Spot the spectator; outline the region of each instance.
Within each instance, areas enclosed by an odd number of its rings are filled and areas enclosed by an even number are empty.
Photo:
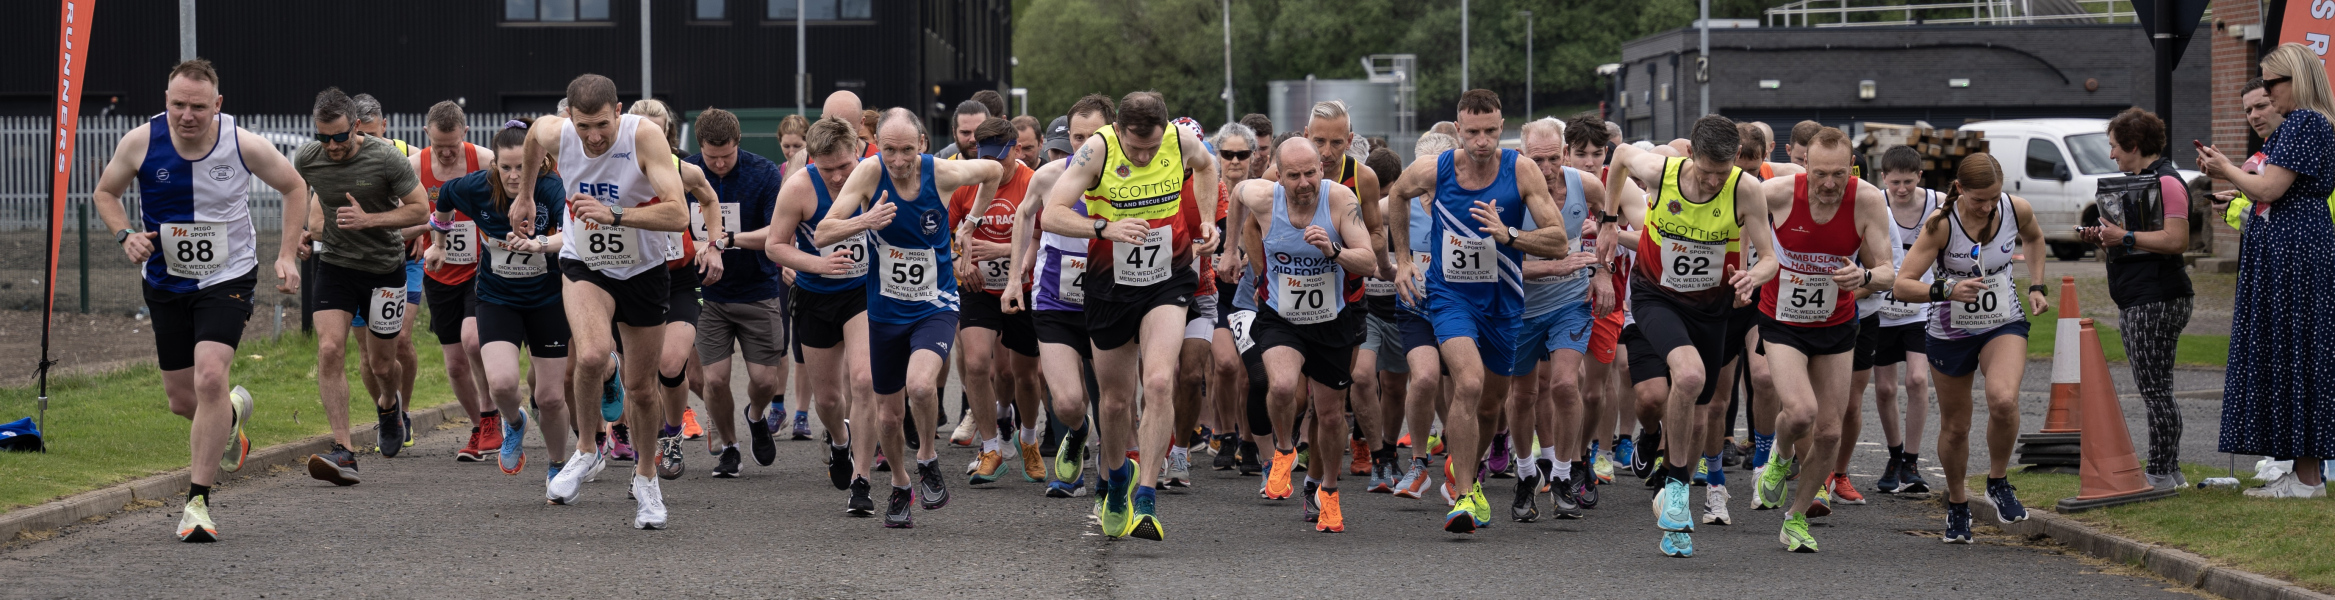
[[[2325,114],[2335,108],[2324,69],[2309,47],[2291,42],[2278,47],[2261,61],[2261,73],[2270,102],[2285,119],[2265,143],[2266,158],[2259,174],[2244,172],[2211,146],[2200,150],[2200,171],[2269,206],[2268,212],[2250,217],[2241,244],[2219,451],[2294,460],[2294,471],[2260,488],[2246,490],[2249,496],[2276,498],[2312,498],[2326,495],[2322,460],[2335,455],[2335,318],[2335,275],[2326,268],[2335,252],[2335,223],[2331,223],[2327,198],[2335,186],[2335,134]]]
[[[777,127],[777,134],[781,150],[780,160],[784,163],[781,169],[781,180],[796,167],[803,158],[802,153],[806,147],[806,136],[809,122],[802,114],[785,116]]]
[[[2163,154],[2167,138],[2164,122],[2148,111],[2133,107],[2117,115],[2108,123],[2109,154],[2122,172],[2149,183],[2118,191],[2112,200],[2107,194],[2112,185],[2103,183],[2101,224],[2083,230],[2084,240],[2100,245],[2106,263],[2111,299],[2118,305],[2123,343],[2146,408],[2150,437],[2146,478],[2156,489],[2176,489],[2187,486],[2180,470],[2179,451],[2182,428],[2181,416],[2171,394],[2171,370],[2178,338],[2191,317],[2193,291],[2181,256],[2188,245],[2188,190],[2176,167]]]
[[[2255,78],[2242,87],[2240,100],[2247,122],[2255,137],[2266,140],[2284,122],[2284,115],[2271,104],[2261,78]],[[2213,204],[2223,213],[2225,222],[2234,230],[2241,230],[2249,212],[2259,213],[2268,209],[2267,205],[2256,207],[2252,201],[2235,190],[2225,190],[2213,194]],[[2256,152],[2239,167],[2249,173],[2259,173],[2261,164],[2267,157],[2263,152]]]

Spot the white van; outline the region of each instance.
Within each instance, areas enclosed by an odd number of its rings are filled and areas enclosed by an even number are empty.
[[[2003,165],[2005,181],[2003,191],[2025,198],[2033,205],[2036,219],[2054,256],[2063,260],[2080,260],[2090,248],[2074,233],[2075,226],[2097,224],[2095,197],[2098,180],[2123,175],[2109,155],[2106,119],[2056,118],[1984,121],[1961,125],[1961,131],[1984,131],[1990,154]],[[2202,207],[2190,206],[2191,236],[2194,248],[2205,230]],[[2185,182],[2199,175],[2195,171],[2181,170]]]

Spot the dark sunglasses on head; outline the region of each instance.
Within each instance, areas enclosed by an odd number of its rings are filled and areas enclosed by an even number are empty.
[[[1254,150],[1220,150],[1219,153],[1222,158],[1226,160],[1248,160],[1253,154]]]
[[[320,133],[312,134],[315,140],[322,143],[341,143],[346,142],[356,133],[353,128],[337,134],[326,134]]]

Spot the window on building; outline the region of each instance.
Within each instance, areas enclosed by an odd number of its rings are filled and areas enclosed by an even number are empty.
[[[872,20],[872,0],[767,0],[766,20],[794,21],[799,10],[806,21],[836,20]]]
[[[604,22],[610,20],[610,0],[504,0],[505,10],[504,20],[508,22]]]
[[[703,21],[714,21],[725,20],[727,16],[725,0],[695,0],[691,19]]]

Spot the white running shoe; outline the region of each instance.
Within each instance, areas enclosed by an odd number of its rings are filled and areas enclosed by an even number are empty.
[[[2243,490],[2244,495],[2257,498],[2294,499],[2322,498],[2326,496],[2325,483],[2315,486],[2301,484],[2298,477],[2289,472],[2261,487]]]
[[[1730,525],[1731,518],[1727,504],[1731,497],[1730,493],[1724,485],[1711,485],[1706,488],[1706,501],[1703,514],[1699,521],[1704,524],[1721,525]]]
[[[610,442],[604,441],[599,443],[593,454],[595,459],[583,474],[583,481],[588,483],[597,481],[597,476],[603,471],[610,456]]]
[[[632,523],[636,529],[649,530],[665,529],[667,521],[667,511],[661,494],[661,490],[658,478],[636,475],[631,478],[631,493],[637,503],[636,515]]]
[[[578,451],[574,452],[558,474],[547,483],[547,498],[554,504],[566,505],[575,503],[580,493],[581,484],[588,478],[587,473],[597,471],[601,461],[598,453]]]
[[[968,411],[964,417],[960,419],[960,423],[952,432],[950,436],[950,443],[957,446],[973,446],[975,433],[974,422]]]

